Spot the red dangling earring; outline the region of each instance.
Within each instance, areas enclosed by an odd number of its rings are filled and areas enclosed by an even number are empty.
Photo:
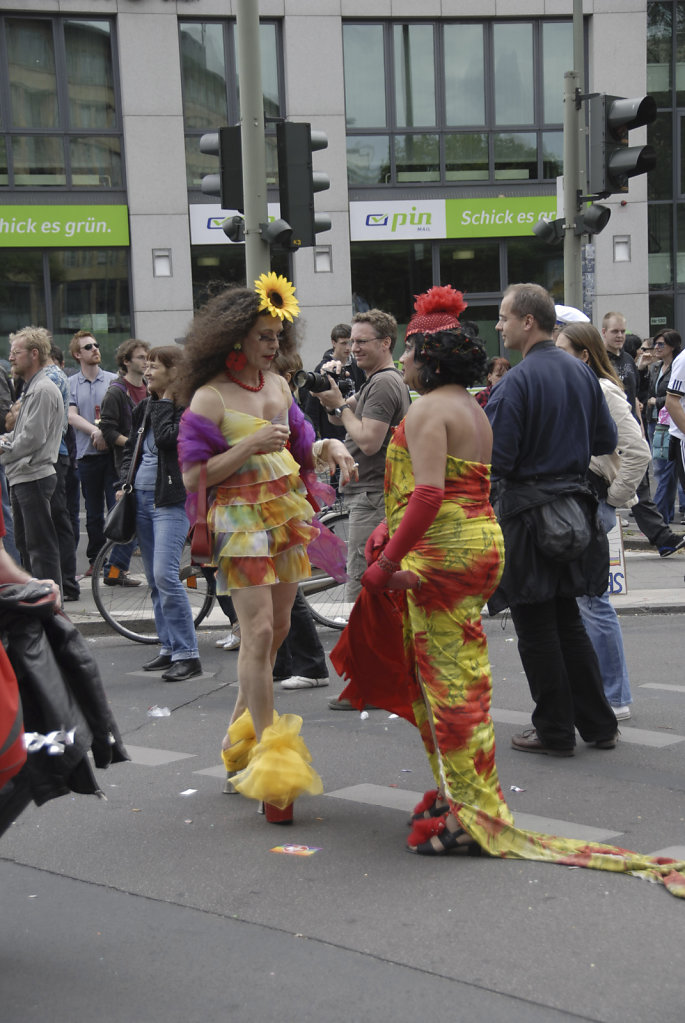
[[[245,354],[241,349],[240,342],[229,353],[225,361],[225,365],[228,370],[233,373],[240,372],[245,366],[247,362]]]

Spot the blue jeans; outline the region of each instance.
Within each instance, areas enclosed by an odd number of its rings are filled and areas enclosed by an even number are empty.
[[[136,532],[148,583],[150,587],[157,633],[161,644],[160,654],[171,655],[172,661],[198,658],[198,647],[191,608],[185,591],[179,577],[182,550],[189,528],[189,523],[183,503],[159,508],[154,504],[154,492],[149,490],[136,490]]]
[[[615,707],[632,704],[632,698],[624,652],[621,630],[615,610],[610,601],[608,591],[598,597],[581,596],[577,601],[585,629],[597,654],[605,695],[609,703]],[[600,518],[607,533],[612,529],[616,521],[616,510],[601,500],[599,507]]]

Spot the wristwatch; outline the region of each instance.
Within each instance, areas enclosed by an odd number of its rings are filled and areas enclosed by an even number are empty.
[[[343,407],[337,407],[329,412],[329,415],[333,417],[340,418],[342,417]],[[348,406],[343,406],[346,407]]]

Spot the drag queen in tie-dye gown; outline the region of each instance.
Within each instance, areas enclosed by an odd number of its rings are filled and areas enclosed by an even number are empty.
[[[473,418],[465,403],[477,404],[467,393],[445,388],[439,397],[433,393],[449,382],[450,340],[484,367],[486,357],[480,342],[467,338],[456,321],[430,332],[431,320],[424,313],[409,324],[404,365],[407,379],[407,355],[414,375],[408,383],[416,388],[422,378],[416,370],[433,355],[433,387],[413,406],[388,447],[385,478],[387,531],[383,537],[381,526],[366,549],[372,563],[362,581],[365,586],[331,659],[339,672],[350,680],[343,694],[357,706],[376,705],[398,713],[417,726],[426,750],[436,785],[415,808],[408,847],[424,856],[456,853],[528,859],[628,873],[662,883],[675,895],[685,898],[685,863],[649,857],[618,848],[518,829],[500,787],[495,760],[494,728],[490,714],[492,683],[486,638],[481,621],[481,609],[499,582],[504,558],[502,536],[490,504],[489,465],[447,454],[442,488],[433,487],[441,495],[429,523],[418,528],[408,549],[392,547],[416,491],[432,488],[418,487],[407,432],[430,407],[422,403],[441,402],[450,422],[449,390],[455,395],[454,418],[468,425]],[[438,443],[440,425],[432,422],[427,441]],[[446,363],[436,362],[436,352],[446,354]],[[491,429],[483,415],[482,429]]]

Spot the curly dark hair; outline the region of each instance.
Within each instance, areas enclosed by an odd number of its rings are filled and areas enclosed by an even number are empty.
[[[254,290],[239,286],[231,286],[212,297],[196,314],[185,339],[182,393],[179,388],[179,398],[188,405],[196,390],[223,370],[227,354],[247,335],[264,311],[259,311],[260,299]],[[287,355],[297,346],[293,324],[284,319],[278,351]]]
[[[418,369],[419,380],[424,391],[431,391],[448,384],[457,384],[467,387],[472,386],[482,379],[487,363],[487,354],[484,344],[479,338],[472,336],[471,331],[458,327],[447,330],[442,330],[427,334],[418,333],[412,336],[414,347],[414,356]]]

